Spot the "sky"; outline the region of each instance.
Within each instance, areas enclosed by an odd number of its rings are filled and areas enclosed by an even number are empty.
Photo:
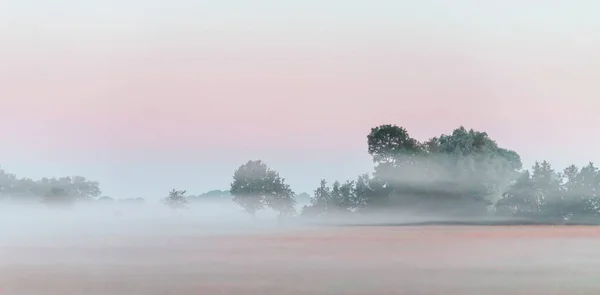
[[[303,1],[247,0],[90,0],[84,1],[2,0],[0,8],[0,166],[8,171],[26,177],[81,175],[100,182],[105,195],[116,197],[161,197],[174,187],[196,194],[213,189],[227,189],[235,169],[248,160],[261,159],[281,173],[297,192],[314,190],[320,178],[343,180],[371,171],[373,166],[366,150],[366,136],[373,126],[390,123],[406,127],[413,136],[421,141],[450,131],[459,126],[485,131],[502,146],[518,151],[527,167],[537,160],[549,160],[559,169],[572,163],[600,162],[599,112],[600,83],[600,1],[509,0],[499,1],[307,0]]]

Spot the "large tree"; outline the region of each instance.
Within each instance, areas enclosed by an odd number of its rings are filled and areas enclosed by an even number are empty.
[[[410,136],[408,132],[405,128],[394,125],[387,124],[372,128],[367,137],[368,152],[372,157],[375,164],[376,173],[381,177],[389,176],[394,173],[398,173],[399,169],[408,166],[414,165],[415,162],[424,151],[422,144]]]
[[[368,150],[376,164],[375,179],[382,183],[382,192],[389,191],[389,199],[379,196],[377,204],[383,208],[402,208],[408,210],[420,210],[432,212],[461,214],[471,212],[485,213],[489,205],[496,200],[516,176],[521,168],[521,160],[516,152],[499,147],[486,133],[459,127],[450,134],[444,134],[422,143],[411,137],[406,129],[393,125],[384,125],[373,128],[367,138]]]
[[[268,206],[282,215],[288,215],[294,213],[295,199],[295,194],[285,182],[284,178],[280,177],[279,173],[272,169],[266,164],[259,159],[254,161],[249,161],[238,168],[234,173],[230,189],[230,193],[234,196],[232,200],[238,204],[254,217],[258,211]]]

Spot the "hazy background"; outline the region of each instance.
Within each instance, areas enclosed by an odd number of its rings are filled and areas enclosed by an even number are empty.
[[[346,0],[292,1],[91,0],[83,1],[3,0],[0,4],[0,165],[12,173],[33,178],[76,174],[100,181],[104,194],[116,197],[163,197],[173,186],[193,193],[228,188],[235,167],[249,159],[262,159],[283,175],[297,192],[310,191],[321,177],[342,180],[370,170],[373,164],[366,152],[365,138],[370,127],[385,123],[402,124],[420,141],[462,125],[486,131],[503,146],[519,151],[527,168],[535,160],[548,159],[560,169],[565,164],[583,164],[590,160],[599,162],[600,139],[594,132],[600,124],[598,109],[600,69],[600,4],[595,1],[397,1],[354,1]]]

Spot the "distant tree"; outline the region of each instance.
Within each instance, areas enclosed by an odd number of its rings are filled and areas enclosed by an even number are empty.
[[[191,202],[208,201],[229,201],[233,198],[230,192],[225,190],[212,190],[198,195],[188,196],[188,200]]]
[[[327,181],[323,178],[320,182],[320,186],[314,191],[313,198],[310,200],[311,204],[303,207],[302,211],[302,215],[309,216],[321,216],[325,215],[330,211],[331,201],[331,188],[327,185]]]
[[[325,179],[321,179],[319,187],[314,191],[314,196],[311,202],[314,205],[318,205],[324,207],[322,208],[327,208],[330,203],[331,197],[331,188],[327,185],[327,181]]]
[[[503,191],[518,175],[522,162],[516,152],[499,147],[486,133],[459,127],[450,134],[432,138],[422,144],[410,136],[406,129],[393,125],[382,125],[372,129],[368,137],[368,150],[376,164],[374,176],[369,185],[369,197],[363,200],[363,204],[373,209],[378,207],[386,210],[397,209],[445,214],[485,214],[496,199],[500,198]],[[363,190],[367,186],[363,183],[357,183]]]
[[[561,190],[562,180],[562,175],[556,172],[552,167],[550,163],[546,161],[536,162],[533,167],[531,176],[533,184],[535,198],[540,207],[540,214],[545,218],[551,218],[562,219],[562,209],[560,205],[561,201],[563,198]]]
[[[114,201],[114,199],[110,197],[106,196],[103,196],[98,199],[98,202],[103,203],[113,203]]]
[[[77,201],[92,201],[97,199],[101,194],[98,182],[88,180],[84,177],[79,176],[54,178],[44,178],[37,180],[33,180],[29,178],[20,178],[15,175],[0,169],[0,197],[13,202],[43,202],[51,206],[71,204]]]
[[[597,167],[592,162],[580,169],[574,165],[565,168],[559,176],[561,179],[561,195],[553,200],[553,203],[549,202],[546,207],[550,210],[550,215],[554,215],[566,220],[581,220],[598,217],[600,206],[600,173]]]
[[[402,175],[407,168],[413,166],[423,153],[424,148],[416,139],[412,138],[406,129],[400,126],[387,124],[372,128],[367,137],[368,152],[372,157],[375,164],[375,173],[376,177],[387,182],[393,182],[404,176]]]
[[[69,192],[62,188],[58,187],[52,187],[48,193],[44,197],[42,201],[45,204],[49,207],[57,208],[62,207],[69,207],[73,205],[76,199],[75,197],[69,194]]]
[[[101,191],[99,187],[99,183],[94,181],[88,181],[85,177],[79,176],[75,176],[71,178],[71,182],[68,186],[70,193],[74,195],[79,199],[89,199],[96,198],[101,195]]]
[[[358,177],[354,187],[353,198],[352,203],[354,208],[359,209],[365,208],[369,202],[369,199],[373,196],[373,192],[370,186],[371,180],[369,174],[363,174]]]
[[[347,181],[342,184],[338,181],[335,181],[332,185],[331,189],[328,193],[328,200],[323,200],[324,208],[327,214],[335,214],[346,213],[354,209],[353,200],[355,199],[354,194],[354,181]]]
[[[188,202],[186,196],[185,197],[186,191],[184,190],[177,190],[173,189],[173,190],[169,192],[168,196],[164,199],[165,204],[174,209],[179,209],[184,208],[187,206]]]
[[[129,205],[140,205],[145,203],[144,199],[140,197],[136,197],[138,198],[128,198],[118,199],[117,201],[122,204]],[[185,201],[182,201],[183,205],[187,204],[189,198],[188,197],[184,197]],[[170,206],[170,202],[169,204],[167,200],[169,196],[164,199],[163,200],[166,204]],[[175,202],[174,207],[175,209],[177,206],[175,200],[172,200]],[[183,192],[185,195],[185,191],[180,191],[178,192]],[[186,206],[181,206],[184,207]]]
[[[340,189],[341,185],[339,181],[334,181],[331,187],[330,195],[327,206],[329,212],[327,213],[339,213],[339,211],[341,211],[343,205],[342,204],[342,193]]]
[[[541,208],[541,204],[535,192],[535,187],[528,170],[525,170],[503,194],[501,199],[498,200],[495,205],[496,213],[503,215],[530,216],[530,217],[539,214]]]
[[[401,165],[411,161],[415,157],[422,153],[423,149],[422,145],[415,139],[411,137],[405,128],[389,124],[372,128],[371,131],[367,137],[368,145],[368,153],[373,156],[373,161],[378,164],[382,164],[386,163],[395,166]]]
[[[277,211],[282,215],[290,215],[295,204],[295,194],[275,170],[270,169],[265,163],[260,160],[255,161],[249,161],[241,166],[234,172],[233,181],[231,184],[230,193],[234,196],[233,201],[238,204],[254,217],[258,211],[268,206]]]
[[[527,171],[511,185],[503,196],[496,204],[497,213],[535,218],[550,222],[560,222],[568,220],[597,220],[600,215],[600,171],[591,163],[580,169],[574,165],[567,166],[561,173],[555,171],[547,160],[533,164],[531,175]]]
[[[297,194],[295,197],[296,201],[300,203],[310,202],[311,197],[309,193],[303,192],[304,193]]]
[[[307,216],[320,216],[342,214],[353,212],[362,212],[367,211],[373,208],[381,208],[389,201],[390,191],[381,181],[372,178],[367,174],[359,176],[356,181],[348,180],[342,184],[338,181],[334,182],[331,187],[327,185],[326,179],[321,180],[320,185],[314,192],[314,196],[311,199],[311,204],[307,205],[302,208],[302,215]]]
[[[284,179],[282,178],[275,182],[275,186],[270,194],[265,195],[265,204],[272,209],[279,212],[280,218],[292,215],[296,213],[295,207],[296,203],[295,194],[289,185],[285,184]]]
[[[355,193],[355,182],[348,180],[340,186],[339,191],[340,189],[340,197],[337,207],[344,211],[350,211],[358,208],[354,202],[356,198]]]

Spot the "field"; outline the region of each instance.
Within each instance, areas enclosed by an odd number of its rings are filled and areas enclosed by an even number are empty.
[[[456,226],[396,227],[373,226],[369,227],[348,227],[296,228],[281,232],[271,231],[201,235],[183,234],[156,235],[148,233],[134,235],[130,234],[81,235],[59,243],[5,243],[0,246],[0,287],[3,295],[101,295],[227,294],[288,295],[335,294],[347,295],[370,294],[512,294],[600,294],[600,228],[593,227],[509,226]]]

